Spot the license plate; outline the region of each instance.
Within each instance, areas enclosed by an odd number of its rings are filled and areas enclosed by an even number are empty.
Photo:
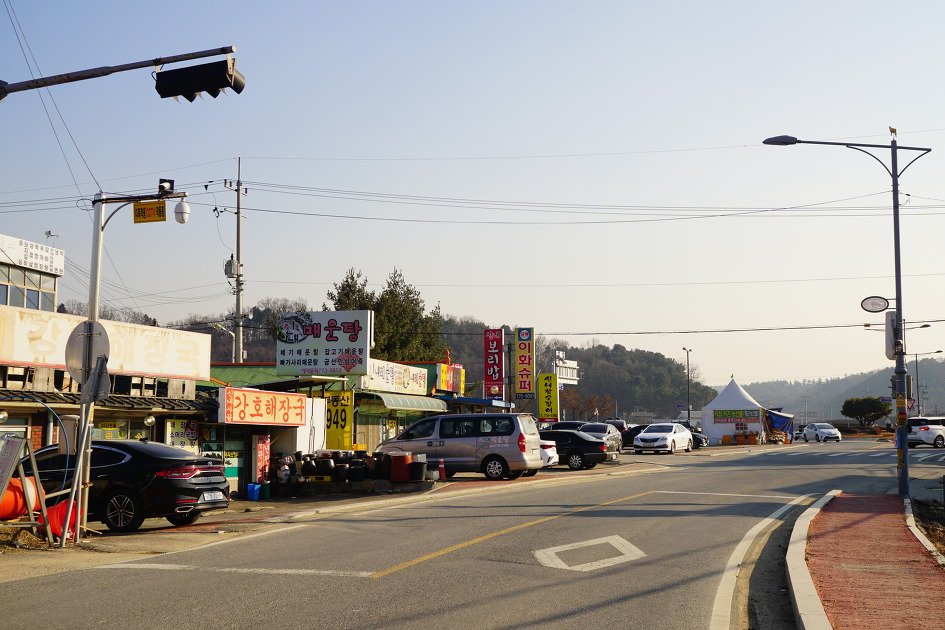
[[[223,492],[217,491],[211,491],[209,492],[204,492],[201,498],[201,502],[205,502],[220,501],[225,499]]]

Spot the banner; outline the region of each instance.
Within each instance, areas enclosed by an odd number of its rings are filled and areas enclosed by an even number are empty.
[[[516,341],[514,351],[515,360],[514,365],[514,385],[515,399],[535,399],[534,380],[535,375],[534,368],[534,328],[518,328],[516,332]]]
[[[505,375],[504,364],[504,329],[485,329],[484,334],[484,399],[504,400],[504,379]]]

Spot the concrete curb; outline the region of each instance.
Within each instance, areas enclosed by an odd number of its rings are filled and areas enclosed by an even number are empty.
[[[912,505],[912,500],[908,497],[904,497],[904,511],[906,524],[908,528],[919,541],[931,554],[937,561],[941,567],[945,567],[945,557],[937,549],[918,527],[915,522]]]
[[[791,535],[786,556],[786,566],[788,583],[791,594],[796,623],[799,630],[833,630],[809,571],[806,559],[806,549],[810,526],[814,518],[825,505],[841,492],[841,490],[832,490],[802,513],[795,522]]]

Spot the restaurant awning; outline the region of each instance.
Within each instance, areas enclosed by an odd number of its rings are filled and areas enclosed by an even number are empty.
[[[402,410],[447,412],[447,406],[445,402],[438,399],[421,396],[380,392],[372,392],[363,391],[355,393],[357,397],[371,397],[379,399],[387,409]]]

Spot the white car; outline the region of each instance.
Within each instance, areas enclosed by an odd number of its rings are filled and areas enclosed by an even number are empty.
[[[559,457],[556,446],[556,441],[541,439],[539,443],[540,449],[540,453],[542,460],[542,467],[547,467],[554,466],[559,464]]]
[[[907,419],[907,446],[911,448],[921,444],[927,444],[937,448],[945,447],[945,423],[941,417],[915,417]]]
[[[813,423],[806,426],[803,433],[804,442],[807,442],[813,439],[818,442],[824,442],[831,440],[841,441],[841,435],[838,429],[828,423]]]
[[[665,452],[672,454],[679,450],[692,451],[693,445],[693,438],[691,432],[683,425],[676,423],[650,424],[635,437],[633,446],[635,454],[640,454],[644,451]]]

